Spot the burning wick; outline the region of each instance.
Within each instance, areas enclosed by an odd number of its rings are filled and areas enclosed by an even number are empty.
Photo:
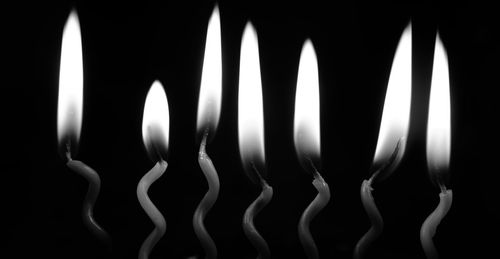
[[[208,135],[208,131],[206,130],[200,145],[198,162],[208,182],[209,189],[198,206],[193,217],[193,225],[195,232],[205,251],[205,258],[212,259],[217,258],[217,249],[214,242],[206,230],[203,222],[206,215],[210,209],[211,209],[218,197],[220,185],[218,175],[209,156],[206,154],[206,143]]]
[[[144,241],[139,251],[138,259],[147,259],[154,247],[165,233],[166,229],[166,224],[165,219],[149,198],[147,194],[150,187],[165,171],[168,165],[165,159],[168,145],[169,127],[169,110],[167,97],[162,85],[159,81],[155,81],[152,85],[147,95],[144,107],[143,116],[142,131],[143,141],[147,151],[152,160],[157,162],[154,167],[141,178],[137,186],[136,192],[139,203],[156,227]]]
[[[369,218],[371,223],[371,227],[356,244],[353,257],[356,259],[364,258],[367,248],[380,236],[383,231],[384,224],[383,219],[374,201],[372,194],[373,189],[371,185],[375,178],[380,174],[386,171],[391,169],[395,162],[398,156],[401,143],[401,139],[397,144],[395,149],[389,160],[377,170],[373,174],[368,180],[364,180],[361,187],[360,193],[363,206]]]
[[[59,79],[57,121],[57,132],[61,153],[67,160],[66,165],[72,170],[85,178],[89,183],[89,187],[82,208],[82,217],[85,225],[102,243],[107,244],[108,248],[111,248],[111,239],[107,233],[95,220],[93,214],[93,209],[99,194],[101,182],[98,173],[80,161],[72,160],[72,152],[76,152],[79,140],[82,123],[83,103],[83,67],[82,44],[79,21],[76,10],[72,10],[67,19],[63,32],[61,48],[61,53]]]
[[[310,232],[309,226],[311,221],[327,204],[330,198],[330,191],[328,185],[324,180],[318,171],[313,159],[321,157],[320,146],[320,112],[319,85],[318,64],[315,50],[310,39],[307,39],[304,43],[301,52],[299,64],[295,97],[294,128],[294,142],[297,155],[300,162],[305,170],[311,172],[314,178],[312,183],[318,191],[318,194],[308,207],[304,210],[298,225],[298,231],[299,237],[306,254],[309,259],[315,259],[319,258],[318,250]]]
[[[428,259],[438,259],[439,255],[433,243],[432,239],[435,234],[438,225],[448,212],[452,203],[452,191],[445,187],[444,180],[448,173],[451,145],[450,90],[447,54],[438,33],[436,37],[430,95],[428,118],[426,151],[427,163],[430,177],[439,187],[441,191],[440,195],[440,201],[437,207],[427,218],[424,222],[421,228],[420,235],[421,244]]]
[[[309,259],[315,259],[319,258],[318,250],[312,236],[310,232],[309,226],[312,219],[326,206],[330,199],[330,192],[328,184],[327,184],[311,162],[311,165],[314,169],[313,176],[314,174],[314,179],[312,183],[317,190],[318,190],[318,194],[315,198],[302,214],[298,227],[299,237],[306,254]]]

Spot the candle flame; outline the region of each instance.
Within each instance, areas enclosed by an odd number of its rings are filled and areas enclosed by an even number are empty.
[[[312,161],[320,158],[320,113],[319,90],[319,84],[317,58],[312,42],[308,38],[303,45],[299,63],[295,100],[294,129],[294,140],[296,151],[300,161],[308,168],[310,164],[304,164],[305,160]]]
[[[427,132],[427,163],[431,176],[440,179],[447,170],[449,165],[451,144],[450,95],[450,90],[448,64],[447,54],[439,35],[437,35],[434,55],[434,59],[431,84]]]
[[[385,171],[381,177],[386,177],[392,173],[399,164],[403,156],[405,149],[409,127],[411,100],[412,74],[412,30],[410,23],[403,32],[395,53],[387,88],[382,117],[377,145],[374,158],[374,164],[379,165],[385,164],[393,159],[391,165]],[[397,150],[396,157],[392,157],[395,150]]]
[[[82,123],[83,95],[83,68],[82,45],[79,21],[76,11],[71,11],[64,27],[62,39],[59,78],[58,106],[57,121],[57,128],[58,142],[64,153],[70,152],[71,153],[75,152],[79,141]]]
[[[206,40],[205,53],[203,64],[199,99],[197,125],[199,133],[209,129],[215,131],[218,124],[220,113],[222,85],[222,68],[221,45],[221,30],[219,10],[217,6],[214,9],[208,24]]]
[[[263,105],[262,96],[262,88],[260,67],[258,41],[257,34],[255,29],[249,21],[244,30],[241,46],[239,82],[238,105],[238,119],[239,141],[240,153],[243,164],[247,173],[252,174],[256,168],[251,167],[263,167],[265,162],[264,141]]]
[[[144,107],[142,130],[143,141],[149,155],[155,161],[166,160],[166,156],[168,148],[169,132],[169,110],[167,97],[162,85],[159,81],[155,81],[152,85],[147,95]]]

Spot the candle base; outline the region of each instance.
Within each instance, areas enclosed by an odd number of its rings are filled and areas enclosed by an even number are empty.
[[[422,225],[420,232],[420,236],[421,244],[425,253],[427,259],[439,259],[439,255],[435,246],[432,239],[434,236],[437,228],[441,221],[447,214],[452,204],[452,196],[453,198],[452,190],[447,190],[443,188],[440,194],[440,201],[438,205],[434,211],[429,215]]]
[[[299,237],[301,243],[308,259],[319,259],[319,253],[316,245],[310,231],[309,226],[311,221],[327,204],[330,198],[330,191],[328,185],[324,180],[319,173],[316,172],[313,184],[318,191],[318,194],[315,198],[302,214],[298,227]]]
[[[243,219],[243,227],[245,234],[255,248],[258,252],[258,259],[270,259],[270,251],[267,243],[264,239],[259,233],[255,227],[254,222],[254,217],[269,203],[272,198],[273,194],[273,190],[271,186],[269,186],[265,180],[261,179],[262,192],[253,203],[249,206],[245,212]]]
[[[371,224],[371,228],[363,236],[358,242],[355,247],[353,257],[355,259],[361,259],[365,257],[366,251],[370,246],[382,233],[384,224],[383,219],[374,201],[372,194],[371,179],[369,180],[364,180],[361,187],[360,193],[363,206],[370,220]]]
[[[164,218],[160,211],[156,207],[149,198],[147,194],[148,190],[152,183],[156,181],[163,174],[167,167],[167,162],[162,160],[157,163],[151,170],[142,177],[137,187],[137,195],[139,202],[141,206],[154,223],[155,227],[153,231],[146,239],[140,247],[138,259],[145,259],[149,258],[151,251],[164,234],[166,231],[166,223]]]
[[[85,225],[89,230],[99,241],[101,243],[107,246],[109,251],[111,249],[111,239],[107,232],[98,224],[94,217],[94,207],[99,194],[100,190],[101,183],[100,178],[96,171],[91,168],[82,162],[77,160],[73,160],[68,155],[68,161],[66,165],[73,171],[84,177],[88,181],[89,185],[88,189],[82,208],[82,218]]]
[[[198,162],[208,182],[209,189],[198,206],[193,216],[193,225],[196,235],[200,241],[204,249],[206,259],[217,259],[217,249],[213,240],[210,236],[205,228],[204,223],[205,216],[214,204],[218,197],[220,185],[218,176],[214,166],[206,151],[206,146],[207,134],[205,134],[200,146]]]

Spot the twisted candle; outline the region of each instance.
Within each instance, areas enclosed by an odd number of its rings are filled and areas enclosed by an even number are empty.
[[[425,254],[428,259],[438,259],[439,255],[436,249],[432,240],[435,234],[437,228],[442,219],[446,216],[451,206],[452,202],[452,190],[448,190],[441,184],[440,202],[434,211],[429,215],[422,225],[420,232],[420,236],[421,244],[424,250]]]
[[[266,259],[270,258],[270,251],[268,245],[264,239],[257,230],[254,225],[254,218],[271,200],[273,195],[273,191],[272,187],[268,185],[266,181],[262,177],[260,180],[262,191],[255,201],[249,206],[245,212],[243,219],[243,226],[244,232],[247,237],[258,252],[258,259]],[[260,176],[259,174],[256,175]]]
[[[168,165],[166,161],[160,160],[151,170],[142,177],[138,184],[137,189],[137,195],[139,202],[141,206],[154,223],[155,228],[145,240],[141,246],[138,257],[140,259],[145,259],[149,258],[151,251],[164,234],[166,230],[166,223],[164,218],[160,212],[155,206],[149,198],[147,194],[148,190],[152,183],[156,181],[165,171]]]
[[[200,145],[198,162],[208,182],[209,189],[198,206],[193,217],[193,226],[196,234],[202,245],[205,252],[205,258],[209,259],[213,259],[217,258],[217,249],[214,242],[206,230],[204,224],[204,219],[209,210],[211,209],[218,197],[219,191],[219,178],[211,160],[206,152],[206,143],[208,134],[205,133]]]
[[[328,202],[330,198],[330,191],[328,185],[316,170],[314,174],[314,179],[312,183],[317,190],[318,190],[318,194],[315,198],[302,214],[298,227],[299,237],[308,259],[318,259],[319,255],[317,247],[310,232],[309,226],[312,219],[325,207]]]
[[[111,240],[108,234],[96,221],[93,214],[94,207],[100,191],[100,187],[101,183],[100,178],[96,171],[91,168],[82,162],[77,160],[72,160],[69,152],[66,154],[68,161],[66,164],[70,169],[82,176],[89,182],[88,190],[83,203],[82,210],[82,218],[85,225],[90,231],[101,243],[105,244],[109,247],[111,247]]]
[[[374,201],[372,194],[373,189],[371,185],[373,181],[378,180],[378,178],[384,178],[391,174],[395,169],[398,162],[398,158],[403,155],[400,151],[405,149],[406,138],[399,139],[391,156],[380,168],[373,173],[369,180],[364,180],[361,187],[360,194],[363,206],[370,220],[371,224],[370,228],[357,243],[354,250],[353,257],[355,259],[360,259],[364,258],[367,248],[382,234],[384,225],[383,219]]]
[[[369,180],[364,180],[362,184],[360,192],[363,206],[368,215],[371,223],[371,227],[365,235],[360,239],[356,245],[354,252],[354,259],[359,259],[363,258],[367,247],[380,236],[383,230],[384,223],[381,215],[375,204],[371,191],[373,190],[371,186],[372,178]]]

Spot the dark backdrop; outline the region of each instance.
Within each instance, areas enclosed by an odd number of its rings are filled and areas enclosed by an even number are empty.
[[[237,90],[240,42],[245,22],[250,19],[256,27],[259,37],[265,120],[265,142],[269,181],[275,192],[272,202],[257,216],[256,225],[268,242],[274,258],[305,258],[296,233],[299,216],[316,194],[311,177],[300,168],[293,146],[293,112],[296,75],[301,45],[307,36],[312,39],[318,55],[321,100],[322,174],[332,190],[331,202],[312,222],[311,228],[322,258],[350,258],[355,244],[370,226],[359,199],[360,183],[368,176],[376,144],[387,83],[394,52],[402,32],[411,19],[413,28],[413,91],[410,134],[405,159],[394,175],[376,187],[374,195],[385,220],[385,232],[369,252],[371,258],[425,258],[418,239],[421,224],[438,203],[438,190],[428,179],[425,156],[425,138],[430,81],[435,34],[439,30],[449,55],[452,115],[451,187],[454,192],[453,207],[438,229],[434,242],[444,259],[463,255],[479,259],[497,251],[500,212],[497,197],[499,128],[496,124],[500,106],[497,95],[500,51],[498,17],[493,8],[476,1],[470,4],[390,3],[365,4],[360,2],[344,4],[312,1],[220,1],[224,77],[221,119],[216,136],[207,148],[219,173],[221,188],[219,199],[206,218],[206,227],[218,246],[219,258],[253,258],[256,254],[241,229],[242,214],[260,191],[245,176],[239,159],[237,133]],[[102,178],[102,188],[94,216],[112,236],[115,250],[109,256],[84,227],[80,216],[81,204],[87,189],[87,181],[67,169],[58,154],[56,131],[57,87],[62,29],[73,3],[68,1],[35,1],[2,6],[3,76],[0,95],[2,106],[1,180],[4,248],[1,253],[12,253],[13,258],[27,257],[32,253],[47,258],[134,258],[153,225],[139,205],[135,193],[137,182],[153,165],[144,148],[141,135],[142,111],[147,90],[156,78],[164,84],[170,107],[170,142],[167,172],[150,189],[150,197],[167,219],[167,233],[153,251],[151,258],[183,258],[204,254],[191,226],[192,214],[208,187],[197,162],[196,112],[207,24],[214,2],[191,1],[80,1],[76,3],[82,30],[85,77],[83,122],[79,151],[76,157],[97,170]]]

